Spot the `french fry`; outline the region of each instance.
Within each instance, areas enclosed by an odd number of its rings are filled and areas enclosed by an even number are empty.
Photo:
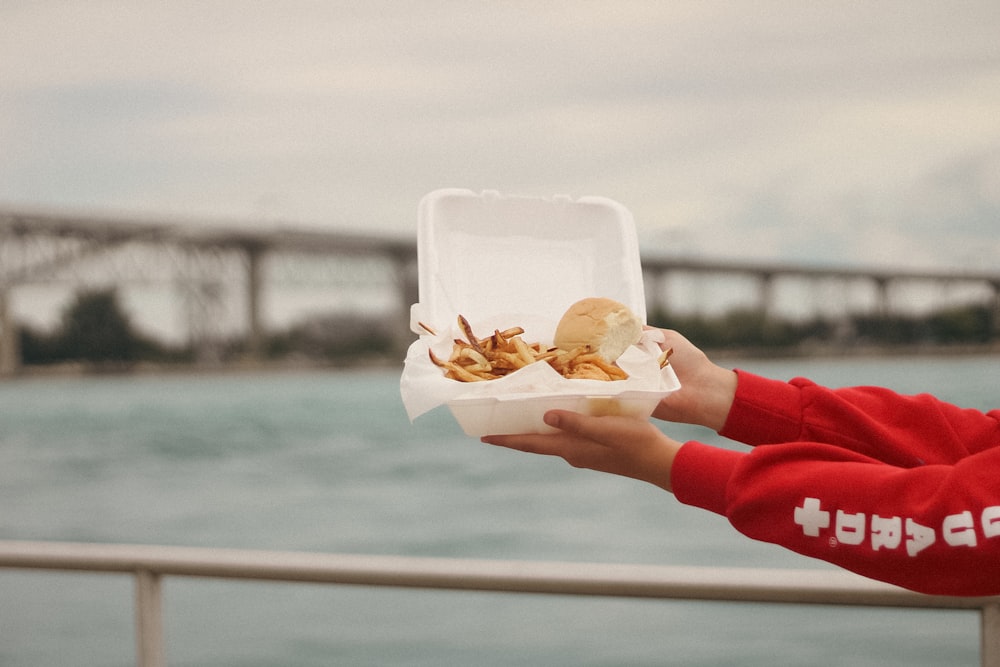
[[[611,381],[613,378],[601,367],[594,363],[586,361],[577,361],[566,374],[567,379],[592,379],[606,381]]]
[[[557,348],[553,347],[554,348],[549,348],[544,351],[540,350],[536,356],[536,361],[548,361],[555,358],[559,355],[561,351]]]
[[[471,360],[473,363],[465,368],[468,370],[473,371],[491,371],[491,365],[489,361],[483,353],[479,352],[472,348],[463,348],[459,356],[461,358]]]
[[[465,335],[469,343],[478,351],[483,352],[482,347],[478,339],[475,335],[467,319],[463,315],[458,315],[458,324]]]
[[[479,376],[462,366],[452,361],[442,361],[434,354],[432,350],[428,350],[430,360],[436,365],[446,370],[446,376],[465,382],[471,382],[484,381],[490,378]]]
[[[497,331],[496,335],[504,340],[510,339],[510,338],[524,334],[525,332],[523,328],[518,326],[509,328],[501,332]]]
[[[519,336],[515,336],[510,340],[513,342],[517,355],[525,362],[524,365],[530,364],[536,362],[536,357],[526,343]]]
[[[589,346],[581,346],[568,351],[560,351],[549,363],[556,371],[565,375],[567,370],[579,356],[589,351]]]
[[[472,372],[464,367],[452,362],[446,362],[448,370],[452,373],[454,378],[466,382],[486,381],[492,378],[479,373]]]
[[[598,368],[609,376],[610,379],[627,379],[627,374],[620,368],[607,362],[597,354],[591,353],[579,355],[576,360],[578,364],[590,364]]]

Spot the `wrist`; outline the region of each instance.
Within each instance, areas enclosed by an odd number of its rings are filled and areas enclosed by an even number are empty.
[[[673,463],[682,444],[662,434],[658,434],[660,441],[659,445],[653,448],[653,453],[649,460],[645,461],[641,467],[640,474],[636,475],[636,478],[654,485],[668,492],[672,492],[672,484],[671,479]]]
[[[703,412],[700,424],[717,432],[723,429],[734,401],[738,382],[738,377],[735,371],[712,364],[709,370],[711,376],[705,384],[708,390],[702,400]]]

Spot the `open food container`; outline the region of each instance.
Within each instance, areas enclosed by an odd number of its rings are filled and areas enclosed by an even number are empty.
[[[542,198],[503,195],[490,191],[477,193],[459,188],[433,191],[421,200],[418,212],[418,256],[419,302],[411,307],[411,329],[421,336],[408,349],[400,384],[401,393],[410,421],[441,405],[447,405],[465,434],[476,437],[488,434],[552,432],[541,418],[548,409],[561,408],[594,415],[617,414],[647,419],[662,398],[680,387],[671,366],[659,367],[659,331],[647,330],[638,344],[628,349],[617,362],[630,376],[625,380],[609,381],[564,378],[546,363],[533,363],[500,379],[468,383],[450,379],[430,360],[429,351],[447,360],[455,339],[465,337],[457,322],[461,314],[479,336],[516,326],[524,327],[523,341],[550,346],[558,320],[570,305],[585,297],[607,297],[625,304],[645,323],[646,311],[638,244],[631,214],[623,205],[604,197]]]

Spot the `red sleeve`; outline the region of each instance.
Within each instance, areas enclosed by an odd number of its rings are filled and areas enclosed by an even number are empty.
[[[1000,448],[989,449],[967,457],[952,465],[936,464],[907,469],[896,467],[839,447],[818,443],[802,442],[762,446],[743,454],[690,441],[682,447],[674,462],[671,481],[678,500],[725,515],[736,529],[754,539],[774,543],[810,557],[819,558],[863,575],[926,593],[953,595],[1000,595],[1000,471]]]
[[[738,371],[739,382],[735,399],[726,423],[720,434],[728,438],[751,445],[809,441],[836,445],[897,466],[912,467],[935,463],[953,463],[969,455],[1000,445],[1000,411],[982,412],[956,407],[927,394],[904,396],[880,387],[855,387],[833,390],[799,378],[786,383]]]

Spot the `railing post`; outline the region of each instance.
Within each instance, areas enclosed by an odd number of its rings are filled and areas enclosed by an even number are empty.
[[[983,606],[981,613],[981,666],[986,667],[1000,667],[1000,602]]]
[[[161,576],[148,570],[139,570],[135,572],[136,595],[136,619],[137,663],[138,667],[165,667],[165,660],[162,615]]]

